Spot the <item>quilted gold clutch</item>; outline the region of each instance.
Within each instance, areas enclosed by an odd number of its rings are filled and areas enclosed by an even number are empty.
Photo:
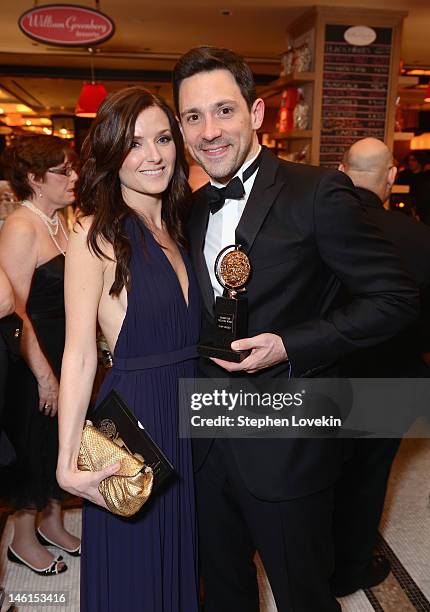
[[[130,516],[138,512],[151,494],[153,483],[153,470],[145,464],[142,459],[130,453],[127,449],[120,446],[100,432],[90,421],[86,421],[82,436],[78,459],[78,469],[85,471],[98,471],[119,461],[121,466],[118,472],[100,482],[99,488],[108,508],[112,513],[123,516]]]

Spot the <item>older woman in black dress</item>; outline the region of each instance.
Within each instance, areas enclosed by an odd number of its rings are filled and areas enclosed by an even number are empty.
[[[50,136],[20,138],[5,151],[4,160],[10,184],[22,204],[6,220],[0,232],[0,262],[11,282],[16,297],[16,311],[23,320],[21,347],[22,358],[11,369],[8,380],[4,424],[5,430],[15,449],[17,460],[10,470],[10,486],[5,486],[8,499],[15,509],[13,540],[8,550],[8,560],[25,565],[40,575],[50,575],[66,571],[67,567],[60,556],[55,556],[43,545],[52,544],[74,556],[80,553],[80,540],[66,531],[62,523],[60,500],[63,494],[56,481],[55,471],[58,448],[57,403],[65,324],[63,288],[64,260],[68,237],[65,221],[59,211],[74,201],[74,188],[77,177],[74,164],[74,154],[63,140]],[[36,530],[37,511],[41,511],[40,523]]]
[[[8,368],[8,359],[7,344],[2,336],[1,319],[13,313],[15,308],[15,301],[13,291],[9,281],[4,271],[0,267],[0,433],[2,428],[4,398],[6,379]]]

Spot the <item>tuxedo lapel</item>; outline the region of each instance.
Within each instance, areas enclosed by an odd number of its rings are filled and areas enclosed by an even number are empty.
[[[240,221],[236,229],[236,243],[241,245],[244,252],[249,253],[253,243],[270,209],[285,181],[285,179],[277,177],[277,172],[279,165],[278,159],[269,149],[265,148],[263,150],[260,167]]]
[[[195,272],[198,282],[204,305],[211,317],[213,316],[214,298],[213,290],[203,251],[207,226],[209,217],[209,208],[205,196],[205,192],[204,187],[194,194],[194,201],[193,212],[189,224],[190,237],[192,258]]]

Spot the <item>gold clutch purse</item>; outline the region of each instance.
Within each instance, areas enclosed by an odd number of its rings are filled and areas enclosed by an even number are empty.
[[[78,459],[78,469],[84,471],[98,471],[119,461],[121,466],[118,472],[100,482],[99,490],[103,497],[109,510],[113,513],[122,516],[130,516],[138,512],[151,494],[153,483],[153,470],[145,464],[142,459],[130,453],[127,449],[120,446],[100,432],[90,421],[86,421],[82,436]]]

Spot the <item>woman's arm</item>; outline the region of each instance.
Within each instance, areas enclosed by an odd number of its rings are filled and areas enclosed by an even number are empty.
[[[21,342],[21,353],[37,380],[39,396],[39,408],[46,415],[54,416],[57,410],[58,394],[58,382],[39,344],[31,322],[26,311],[26,307],[32,280],[38,259],[37,244],[37,237],[33,225],[25,219],[12,217],[7,219],[0,233],[0,263],[9,279],[15,295],[17,314],[23,319],[23,328]]]
[[[90,222],[87,218],[71,232],[67,251],[65,273],[66,337],[62,366],[59,402],[59,455],[57,471],[57,478],[60,486],[70,492],[106,507],[98,488],[100,481],[118,470],[119,464],[112,466],[100,472],[80,472],[77,468],[77,461],[81,437],[97,366],[96,327],[98,307],[103,287],[103,262],[87,249],[87,233]]]
[[[13,291],[10,283],[6,275],[0,266],[0,318],[8,315],[14,312],[15,308],[15,300]]]

